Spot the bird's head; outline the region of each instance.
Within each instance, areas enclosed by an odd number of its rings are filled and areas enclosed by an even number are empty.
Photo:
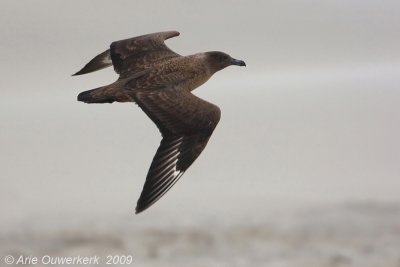
[[[245,62],[241,60],[238,60],[233,58],[229,55],[225,53],[217,51],[214,51],[210,52],[206,52],[205,54],[208,62],[215,72],[223,69],[231,65],[244,66],[246,66]]]

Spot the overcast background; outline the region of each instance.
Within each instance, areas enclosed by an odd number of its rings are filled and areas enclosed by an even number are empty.
[[[174,252],[153,256],[142,245],[149,238],[141,230],[150,227],[180,236],[182,225],[197,227],[216,240],[227,238],[208,233],[209,229],[229,225],[267,224],[280,225],[286,222],[296,230],[299,218],[292,214],[314,208],[327,225],[336,220],[324,215],[337,213],[344,227],[367,221],[371,223],[360,236],[367,236],[376,230],[388,246],[388,252],[380,245],[374,262],[367,259],[361,266],[397,266],[400,235],[400,140],[400,14],[400,1],[312,1],[196,1],[4,1],[0,2],[0,91],[0,181],[1,243],[5,253],[49,253],[49,247],[66,242],[63,235],[80,238],[100,225],[105,225],[91,234],[84,249],[73,243],[71,255],[99,253],[93,246],[100,243],[105,232],[128,237],[116,251],[134,254],[141,266],[161,266],[169,260],[176,266],[236,266],[256,265],[283,266],[282,259],[291,266],[312,266],[315,253],[300,259],[291,253],[302,248],[307,256],[307,246],[281,249],[289,253],[282,256],[269,235],[265,239],[271,247],[264,246],[244,252],[228,241],[213,247],[227,249],[213,254],[205,248],[199,255],[196,238],[192,258],[176,261],[176,255],[188,254],[178,238]],[[143,214],[135,216],[134,211],[147,171],[160,140],[158,129],[135,104],[88,105],[75,101],[79,92],[112,83],[117,77],[111,68],[78,77],[70,77],[97,54],[105,50],[112,41],[163,30],[178,30],[182,35],[167,41],[169,48],[183,55],[212,50],[220,50],[246,62],[247,68],[230,67],[217,74],[193,93],[221,107],[222,118],[206,149],[170,192]],[[334,254],[328,249],[316,266],[360,265],[359,254]],[[309,219],[303,226],[313,235],[315,220]],[[334,233],[345,236],[353,229],[341,228]],[[360,211],[361,205],[363,217],[352,220],[348,218]],[[389,227],[396,232],[386,232],[391,244],[380,231]],[[103,253],[111,253],[110,246],[106,241]],[[248,238],[247,248],[255,246],[252,237]],[[297,220],[285,220],[285,214]],[[371,237],[371,243],[376,245],[376,237]],[[66,255],[61,248],[56,254]],[[126,229],[135,232],[128,236]],[[51,230],[54,234],[44,239]]]

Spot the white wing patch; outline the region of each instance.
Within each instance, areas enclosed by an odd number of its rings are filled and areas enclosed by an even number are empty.
[[[152,175],[151,176],[152,183],[150,197],[150,201],[154,202],[159,199],[162,195],[170,189],[180,177],[184,173],[177,169],[177,164],[180,154],[179,148],[182,144],[184,138],[182,137],[174,141],[173,141],[171,146],[166,148],[165,150],[161,151],[164,155],[157,159],[158,164],[155,168],[151,170]]]

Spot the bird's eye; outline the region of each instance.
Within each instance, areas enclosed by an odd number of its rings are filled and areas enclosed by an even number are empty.
[[[220,61],[225,61],[227,58],[227,56],[225,55],[220,55],[219,58]]]

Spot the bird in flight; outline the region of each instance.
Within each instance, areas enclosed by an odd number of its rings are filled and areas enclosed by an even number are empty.
[[[149,169],[144,186],[136,207],[136,213],[141,212],[149,207],[162,197],[178,180],[202,152],[219,121],[221,112],[217,106],[202,99],[192,94],[191,91],[203,84],[216,72],[230,65],[246,66],[244,61],[235,59],[225,53],[216,51],[207,52],[186,56],[181,56],[170,49],[165,45],[164,40],[180,35],[178,31],[168,31],[144,35],[111,43],[110,48],[95,57],[79,71],[72,75],[80,75],[96,71],[113,65],[114,69],[120,76],[115,82],[105,86],[83,92],[78,95],[78,101],[89,103],[135,102],[157,126],[161,133],[162,139]]]

